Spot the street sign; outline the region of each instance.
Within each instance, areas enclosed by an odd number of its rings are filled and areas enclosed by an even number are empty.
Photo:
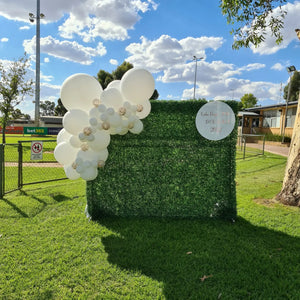
[[[32,141],[31,144],[31,160],[42,160],[43,158],[43,142],[41,141]]]

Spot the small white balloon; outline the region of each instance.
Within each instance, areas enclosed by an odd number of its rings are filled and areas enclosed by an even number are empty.
[[[96,107],[92,108],[89,112],[89,117],[92,118],[97,118],[95,119],[99,118],[100,113],[99,112],[98,107]]]
[[[88,168],[87,168],[80,174],[81,178],[87,181],[89,181],[93,180],[97,177],[98,173],[98,169],[94,167],[90,167]]]
[[[153,77],[150,72],[144,69],[136,68],[132,68],[126,72],[123,76],[121,80],[121,91],[123,96],[129,101],[136,104],[140,104],[144,102],[149,99],[152,95],[154,91],[155,87],[155,82]]]
[[[71,180],[75,180],[81,177],[80,176],[80,175],[76,170],[75,171],[73,167],[69,165],[70,166],[64,166],[64,170],[67,177]]]
[[[142,107],[142,109],[143,110],[139,111],[136,112],[136,116],[140,119],[144,119],[145,118],[150,114],[151,110],[151,104],[149,100],[147,100],[139,105],[143,106]],[[139,106],[138,109],[139,110]]]
[[[110,134],[105,131],[99,131],[94,134],[94,140],[90,142],[89,143],[90,148],[95,151],[100,151],[108,147],[108,146],[110,142]]]
[[[54,151],[54,156],[55,158],[60,164],[65,165],[71,165],[74,161],[76,157],[78,150],[70,145],[69,143],[65,142],[61,142],[61,143],[57,145]]]
[[[120,86],[121,80],[114,80],[108,84],[105,90],[109,89],[110,88],[115,88],[120,90]]]
[[[134,134],[138,134],[141,133],[142,129],[143,131],[143,125],[142,121],[138,120],[137,119],[134,123],[134,126],[130,129],[129,130],[130,132]]]
[[[80,150],[77,154],[77,158],[81,158],[83,161],[87,161],[87,160],[91,161],[94,160],[98,160],[96,161],[102,160],[106,161],[106,160],[108,156],[108,150],[106,149],[104,149],[100,151],[94,151],[91,149],[86,150],[88,151],[84,151]]]
[[[99,99],[101,94],[103,90],[99,82],[94,77],[87,74],[74,74],[66,79],[63,83],[61,89],[60,97],[62,102],[66,109],[70,110],[73,109],[81,109],[88,112],[93,106],[93,99]]]
[[[75,148],[80,148],[82,144],[82,142],[79,138],[78,136],[72,135],[69,140],[69,141],[72,147],[73,146]]]
[[[115,114],[109,116],[108,118],[108,122],[109,122],[111,126],[116,127],[120,125],[122,121],[122,119],[120,115],[116,113],[113,113]]]
[[[66,131],[67,131],[71,134],[76,135],[84,129],[84,128],[89,126],[89,121],[88,114],[85,112],[81,110],[77,109],[74,109],[69,111],[64,115],[63,120],[63,125]]]

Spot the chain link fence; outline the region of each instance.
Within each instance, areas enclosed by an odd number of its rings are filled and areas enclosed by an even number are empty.
[[[0,188],[0,197],[7,193],[20,189],[26,185],[52,181],[62,180],[66,179],[65,173],[63,167],[54,159],[54,151],[56,144],[56,140],[41,140],[36,142],[28,141],[19,141],[18,144],[0,144],[0,177],[1,181]]]

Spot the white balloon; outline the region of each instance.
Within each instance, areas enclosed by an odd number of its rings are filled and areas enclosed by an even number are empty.
[[[80,178],[80,174],[74,170],[75,169],[71,166],[64,166],[64,170],[67,177],[71,180],[75,180],[79,178]]]
[[[80,174],[81,178],[87,181],[93,180],[97,177],[98,173],[98,169],[94,167],[91,167],[87,168]]]
[[[75,148],[80,148],[82,144],[82,143],[78,136],[72,135],[69,140],[69,141],[72,147],[73,146]]]
[[[94,151],[91,149],[86,150],[88,151],[84,151],[80,150],[77,154],[77,158],[79,158],[85,161],[89,160],[90,161],[95,160],[99,161],[100,160],[106,161],[106,160],[108,156],[108,150],[106,149],[104,149],[100,151]]]
[[[101,93],[100,100],[102,105],[103,104],[107,107],[113,108],[117,111],[120,107],[122,107],[123,102],[123,98],[121,93],[118,89],[114,88],[110,88],[105,90]]]
[[[69,165],[73,163],[76,157],[78,150],[70,145],[70,144],[66,142],[61,142],[63,143],[58,144],[55,149],[54,152],[54,156],[55,158],[60,164],[65,165]]]
[[[110,134],[105,131],[97,131],[94,135],[94,140],[88,143],[91,149],[95,151],[100,151],[108,147],[108,146],[110,142]]]
[[[111,126],[116,127],[117,127],[121,124],[122,120],[121,116],[119,114],[115,113],[113,115],[109,115],[108,118],[108,122],[109,122]]]
[[[74,109],[69,111],[64,115],[63,120],[63,125],[66,131],[67,131],[71,134],[76,135],[80,132],[86,127],[89,127],[89,118],[87,113],[81,110],[77,109]]]
[[[92,108],[89,112],[89,117],[92,118],[97,118],[95,119],[99,118],[100,113],[99,112],[98,107],[96,107]]]
[[[120,90],[120,86],[121,80],[115,80],[111,82],[107,85],[107,86],[105,90],[106,90],[110,88],[115,88]]]
[[[82,74],[78,73],[80,74],[75,74],[67,78],[63,83],[61,89],[60,97],[63,104],[68,110],[75,109],[81,109],[88,112],[93,106],[93,99],[99,99],[101,94],[103,90],[100,84],[94,77],[87,74]]]
[[[68,141],[70,139],[71,135],[72,134],[68,133],[64,128],[62,129],[61,129],[57,136],[57,144],[62,143],[60,142]]]
[[[133,128],[129,129],[130,132],[134,134],[139,134],[143,129],[143,125],[142,121],[138,120],[137,119],[134,123],[134,124]]]
[[[129,101],[136,104],[140,104],[144,102],[149,99],[152,95],[154,91],[155,87],[155,82],[153,77],[150,72],[144,69],[132,68],[126,72],[123,76],[121,80],[121,91],[123,96]]]
[[[141,107],[143,108],[142,111],[139,112],[139,111],[136,112],[136,116],[140,119],[144,119],[145,118],[150,114],[151,110],[151,104],[149,100],[147,100],[139,105],[143,106]]]

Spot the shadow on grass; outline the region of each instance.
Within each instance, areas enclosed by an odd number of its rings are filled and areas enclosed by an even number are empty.
[[[5,198],[1,198],[0,201],[2,201],[9,205],[16,213],[25,218],[29,218],[29,215],[18,207],[18,206],[13,203]]]
[[[299,299],[300,294],[299,287],[300,238],[293,237],[261,227],[254,226],[242,218],[238,218],[236,223],[214,220],[172,220],[104,218],[99,223],[118,233],[103,238],[102,241],[108,254],[108,261],[123,269],[141,272],[143,274],[163,283],[164,288],[163,293],[167,299]]]

